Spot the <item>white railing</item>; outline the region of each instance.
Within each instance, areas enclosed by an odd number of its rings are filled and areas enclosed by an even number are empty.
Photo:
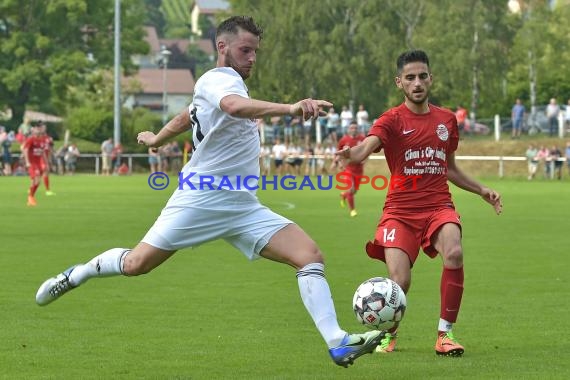
[[[504,176],[504,166],[505,162],[518,161],[527,161],[527,157],[513,156],[456,156],[455,159],[461,161],[494,161],[498,163],[498,176],[502,179]],[[128,153],[120,155],[122,161],[126,160],[127,165],[129,169],[129,173],[132,173],[133,169],[133,159],[139,159],[144,158],[145,160],[146,167],[148,167],[148,160],[149,155],[145,153]],[[99,154],[87,153],[89,154],[82,154],[77,160],[82,160],[88,158],[94,159],[94,171],[95,175],[99,175],[101,171],[102,156]],[[371,160],[385,160],[385,156],[381,155],[373,155],[368,158]],[[327,158],[320,155],[314,155],[312,156],[302,156],[302,158],[306,160],[312,158]],[[559,158],[558,161],[565,162],[567,158]],[[20,154],[13,154],[12,158],[18,158]]]

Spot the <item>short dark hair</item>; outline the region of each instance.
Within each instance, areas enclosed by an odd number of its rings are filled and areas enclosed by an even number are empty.
[[[398,57],[397,62],[397,70],[398,76],[402,72],[404,65],[415,62],[420,62],[424,63],[429,67],[429,59],[427,55],[424,51],[420,50],[410,50],[412,51],[407,51],[403,53]]]
[[[261,39],[263,32],[262,28],[257,24],[255,22],[252,17],[248,16],[233,16],[223,21],[218,27],[216,34],[216,40],[223,34],[237,34],[240,28],[241,29],[251,33]]]

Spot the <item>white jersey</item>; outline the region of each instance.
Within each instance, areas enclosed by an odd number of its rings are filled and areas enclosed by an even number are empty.
[[[193,140],[195,149],[190,160],[184,167],[180,175],[178,187],[179,191],[185,191],[192,190],[191,182],[196,189],[203,190],[216,189],[256,192],[255,188],[256,181],[252,180],[248,181],[249,186],[243,187],[244,178],[251,176],[259,176],[260,139],[255,120],[234,117],[223,111],[220,106],[220,101],[226,96],[235,94],[249,99],[248,90],[242,78],[233,68],[223,67],[210,70],[200,77],[195,85],[192,103],[189,108],[193,129]],[[212,185],[204,185],[207,181]]]

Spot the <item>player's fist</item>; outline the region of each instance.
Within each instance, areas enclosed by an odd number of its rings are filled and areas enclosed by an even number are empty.
[[[154,146],[154,145],[156,141],[156,136],[153,132],[147,131],[143,131],[145,132],[140,132],[137,136],[137,141],[139,144],[143,144],[149,146]]]

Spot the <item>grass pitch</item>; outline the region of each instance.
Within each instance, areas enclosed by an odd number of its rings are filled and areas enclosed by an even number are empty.
[[[92,280],[49,306],[39,308],[34,301],[35,292],[44,279],[113,247],[131,247],[139,241],[157,216],[173,190],[153,191],[147,186],[147,176],[103,177],[80,175],[73,177],[51,177],[56,197],[45,197],[40,187],[37,208],[25,207],[28,178],[0,178],[0,266],[3,274],[0,298],[2,327],[0,331],[0,379],[366,379],[377,378],[404,379],[570,379],[568,300],[570,295],[568,241],[570,190],[568,181],[491,180],[487,183],[503,193],[505,210],[499,218],[479,197],[454,189],[455,201],[463,220],[466,288],[455,334],[466,347],[466,354],[460,359],[436,357],[433,350],[439,312],[439,280],[442,262],[421,256],[414,269],[407,311],[401,327],[397,353],[365,355],[348,369],[335,366],[328,356],[327,349],[300,300],[294,269],[263,260],[250,263],[240,253],[222,241],[181,251],[149,275],[133,278],[118,277]],[[341,326],[350,331],[362,331],[351,310],[352,295],[359,283],[367,278],[387,274],[382,263],[368,259],[362,247],[372,237],[386,193],[364,187],[357,197],[358,218],[351,219],[339,206],[337,191],[265,191],[258,194],[264,203],[300,224],[318,243],[326,256],[326,274],[331,286]]]

